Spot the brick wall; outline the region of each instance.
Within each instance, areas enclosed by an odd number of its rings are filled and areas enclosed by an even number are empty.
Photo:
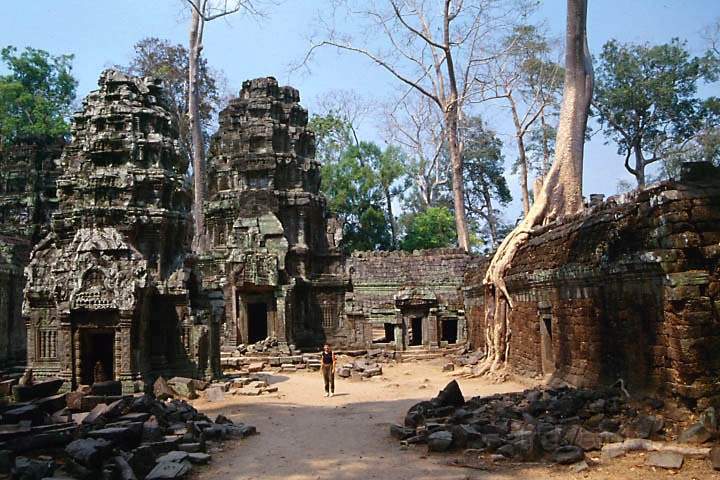
[[[720,173],[706,167],[705,173],[680,183],[663,183],[623,197],[612,198],[582,214],[536,230],[531,239],[517,254],[506,279],[515,307],[510,313],[511,338],[508,362],[513,369],[528,374],[549,373],[553,368],[543,368],[542,353],[543,325],[549,326],[555,375],[576,385],[604,384],[623,378],[632,388],[664,391],[692,399],[720,394],[717,382],[720,370]],[[471,343],[480,348],[484,343],[484,292],[481,283],[487,261],[469,264],[464,289],[466,315],[470,325]]]

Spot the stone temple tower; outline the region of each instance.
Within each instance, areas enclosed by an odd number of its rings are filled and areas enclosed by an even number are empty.
[[[240,94],[219,116],[219,130],[212,139],[207,167],[206,240],[209,248],[200,261],[204,286],[208,291],[216,291],[224,303],[225,319],[222,336],[225,346],[256,342],[270,336],[282,343],[309,346],[333,338],[342,332],[344,294],[347,284],[342,272],[342,256],[336,244],[340,241],[336,221],[327,214],[325,198],[320,194],[320,165],[315,159],[314,133],[307,129],[308,113],[299,103],[299,92],[291,87],[280,87],[273,77],[245,81]]]
[[[57,183],[59,208],[52,218],[51,232],[34,248],[26,274],[23,311],[28,327],[28,365],[37,374],[59,376],[73,385],[92,383],[94,370],[100,363],[106,379],[121,380],[126,391],[139,388],[158,374],[210,372],[208,327],[202,324],[203,316],[189,305],[192,276],[185,264],[189,233],[190,198],[185,179],[187,164],[178,156],[177,122],[168,111],[160,80],[152,78],[138,79],[109,69],[100,76],[99,89],[90,93],[73,119],[71,144],[63,151],[61,162],[64,171]]]

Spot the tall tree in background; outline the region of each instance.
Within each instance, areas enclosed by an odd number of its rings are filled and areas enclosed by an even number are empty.
[[[684,42],[674,38],[670,43],[656,46],[625,44],[612,40],[604,45],[598,68],[596,92],[593,105],[605,136],[617,144],[618,153],[625,156],[625,167],[635,178],[639,188],[646,184],[646,167],[665,158],[690,144],[700,132],[707,131],[707,121],[714,118],[706,102],[697,97],[698,82],[717,80],[717,63],[710,53],[702,57],[691,57]]]
[[[141,40],[134,45],[134,54],[127,66],[117,67],[129,74],[139,76],[155,76],[161,78],[179,123],[180,143],[185,156],[190,162],[193,152],[193,142],[188,113],[189,87],[189,51],[182,44],[173,44],[166,40],[150,37]],[[203,150],[206,148],[215,114],[222,108],[222,100],[217,78],[220,74],[211,70],[204,59],[200,57],[198,67],[198,86],[200,101],[198,105],[199,113],[199,123],[202,135]]]
[[[504,157],[502,153],[502,142],[493,131],[488,129],[479,117],[470,117],[463,129],[465,182],[466,207],[470,218],[477,220],[481,220],[486,224],[490,248],[498,244],[502,230],[500,214],[496,207],[498,205],[506,206],[512,199],[504,174]]]
[[[582,181],[583,155],[586,127],[593,86],[592,64],[587,44],[587,0],[567,0],[564,87],[556,145],[556,157],[528,213],[520,224],[506,236],[496,251],[489,265],[484,279],[485,291],[486,356],[480,373],[493,372],[505,365],[511,332],[508,311],[514,306],[507,290],[504,278],[518,250],[527,242],[535,227],[552,221],[564,215],[574,214],[582,210]]]
[[[206,23],[228,16],[241,11],[255,15],[259,14],[252,0],[186,0],[191,12],[189,35],[188,85],[188,119],[192,142],[192,151],[194,183],[194,199],[193,203],[194,217],[194,247],[201,253],[205,247],[203,239],[205,227],[203,207],[205,196],[205,154],[202,129],[201,98],[201,56],[203,48],[203,39]]]
[[[469,249],[469,232],[466,218],[461,144],[459,130],[463,108],[475,91],[478,72],[489,59],[495,55],[493,35],[501,35],[523,12],[518,9],[518,2],[493,0],[425,2],[421,0],[388,0],[386,9],[371,2],[346,0],[338,3],[346,8],[333,10],[336,17],[351,18],[364,37],[359,40],[337,30],[334,20],[323,19],[322,24],[327,26],[324,39],[313,44],[306,61],[318,47],[328,46],[365,56],[395,78],[405,87],[427,97],[441,113],[451,167],[453,201],[459,247]]]
[[[443,206],[437,207],[430,207],[423,211],[412,215],[409,221],[406,234],[401,244],[401,250],[410,251],[424,249],[449,247],[457,243],[457,237],[454,225],[454,218],[452,212],[447,208]]]
[[[55,137],[69,134],[68,122],[76,92],[77,82],[72,75],[72,55],[51,56],[48,52],[28,47],[19,54],[15,47],[9,46],[2,49],[0,56],[9,73],[0,77],[0,145],[10,143],[23,136],[46,135]]]
[[[391,250],[398,247],[398,230],[392,202],[405,190],[402,180],[406,173],[404,153],[396,146],[388,146],[384,150],[374,143],[358,140],[355,128],[350,121],[332,111],[323,115],[314,115],[309,122],[309,128],[315,132],[316,138],[317,157],[322,163],[322,191],[327,198],[329,208],[343,223],[343,244],[349,250]]]
[[[562,67],[552,59],[552,49],[548,40],[535,25],[520,25],[503,42],[507,54],[493,59],[487,73],[488,77],[485,81],[489,86],[491,98],[503,99],[507,104],[514,127],[514,139],[518,153],[515,167],[519,171],[523,210],[523,214],[527,215],[531,204],[528,182],[530,167],[528,159],[528,136],[540,119],[544,125],[551,112],[545,112],[557,104],[562,85]],[[549,140],[545,137],[541,137],[546,146]]]
[[[450,168],[443,128],[442,115],[426,96],[412,92],[408,92],[386,109],[384,114],[387,126],[385,130],[388,136],[388,142],[394,143],[402,147],[407,153],[408,164],[407,168],[410,182],[410,194],[406,199],[407,206],[413,214],[438,205],[447,195],[450,179],[449,172]]]

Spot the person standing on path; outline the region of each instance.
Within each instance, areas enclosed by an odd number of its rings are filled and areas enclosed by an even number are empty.
[[[330,397],[334,395],[334,377],[336,361],[336,355],[331,349],[330,345],[326,343],[321,354],[321,370],[324,380],[325,396]]]

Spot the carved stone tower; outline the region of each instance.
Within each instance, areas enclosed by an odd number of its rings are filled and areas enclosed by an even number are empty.
[[[320,179],[319,164],[315,159],[314,133],[307,129],[308,112],[299,105],[299,91],[290,87],[280,87],[273,77],[245,81],[240,94],[219,116],[220,129],[212,139],[207,168],[208,199],[205,205],[208,251],[201,259],[202,276],[205,289],[223,292],[225,315],[224,344],[231,347],[241,343],[252,343],[273,335],[282,343],[313,345],[324,341],[341,331],[343,300],[347,282],[342,273],[342,256],[337,246],[339,239],[334,219],[327,215],[325,198],[319,193]]]
[[[73,385],[92,383],[95,365],[102,365],[105,377],[122,381],[125,390],[136,389],[159,373],[191,372],[204,373],[208,370],[208,328],[201,324],[201,316],[189,306],[192,276],[185,264],[188,238],[190,198],[185,180],[186,164],[178,155],[176,122],[167,108],[160,80],[152,78],[138,79],[108,69],[100,76],[99,89],[90,93],[73,119],[72,141],[62,155],[63,174],[57,181],[59,209],[53,216],[51,233],[34,248],[28,269],[23,310],[28,323],[28,364],[39,375],[58,375]]]

